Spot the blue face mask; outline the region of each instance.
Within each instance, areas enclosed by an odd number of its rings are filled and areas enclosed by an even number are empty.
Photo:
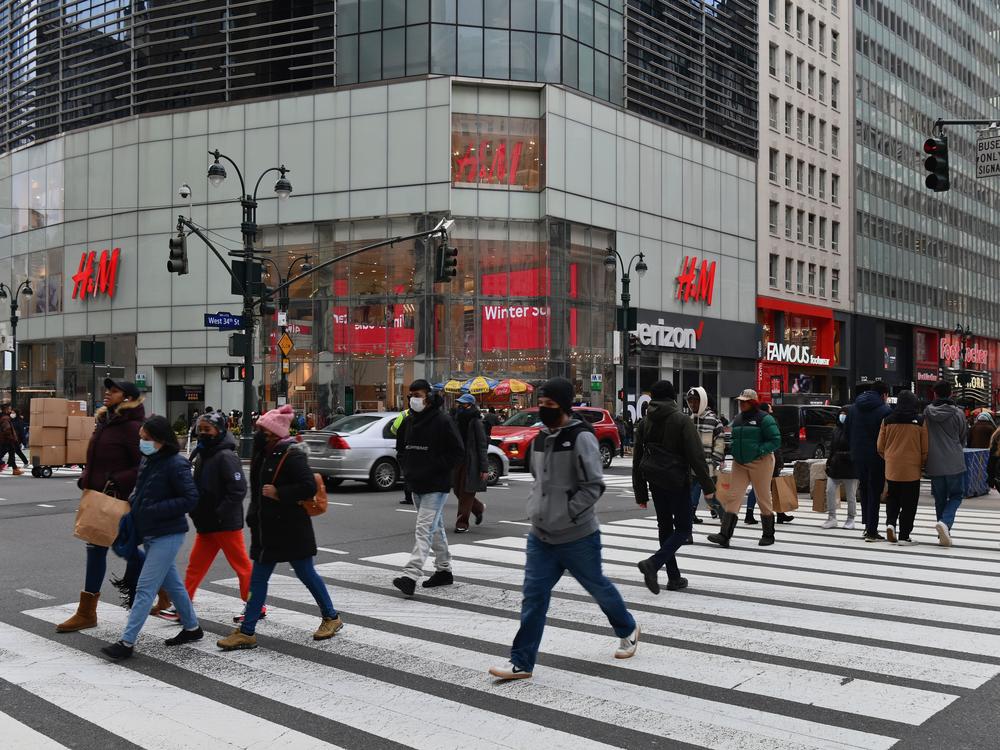
[[[149,440],[140,439],[139,443],[139,447],[140,451],[143,455],[150,456],[157,452],[156,444],[153,441]]]

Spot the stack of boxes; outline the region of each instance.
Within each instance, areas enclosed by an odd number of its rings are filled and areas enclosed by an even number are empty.
[[[94,418],[87,416],[85,402],[51,398],[35,398],[30,401],[30,424],[29,445],[33,464],[43,466],[56,466],[85,463],[88,443],[95,427]]]

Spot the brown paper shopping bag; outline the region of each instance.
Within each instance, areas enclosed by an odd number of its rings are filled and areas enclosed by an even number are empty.
[[[771,484],[772,502],[775,512],[787,513],[798,509],[798,497],[795,480],[793,476],[780,476],[773,479]]]
[[[87,542],[109,548],[118,536],[120,518],[129,512],[130,506],[128,502],[94,490],[87,490],[83,493],[76,517],[74,527],[74,536]]]

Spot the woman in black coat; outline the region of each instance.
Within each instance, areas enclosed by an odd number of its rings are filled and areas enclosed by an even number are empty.
[[[840,487],[843,487],[848,506],[848,516],[843,528],[852,530],[855,526],[856,500],[858,477],[852,461],[849,442],[845,433],[844,425],[848,411],[847,407],[842,407],[838,418],[838,422],[831,441],[830,452],[825,468],[827,476],[826,499],[828,518],[821,528],[828,529],[837,527],[837,509]]]
[[[476,496],[476,492],[483,492],[487,490],[488,464],[488,442],[480,410],[476,406],[475,397],[470,394],[465,394],[458,399],[458,409],[455,416],[456,425],[464,443],[464,460],[454,471],[454,491],[459,501],[455,533],[466,533],[469,529],[470,515],[474,516],[476,525],[481,524],[486,507]]]
[[[251,498],[247,519],[251,534],[250,556],[253,562],[250,584],[250,596],[242,623],[231,635],[218,641],[217,645],[225,651],[256,647],[255,627],[265,603],[269,579],[278,563],[287,561],[315,598],[323,619],[313,638],[321,641],[332,637],[343,626],[325,585],[315,569],[316,542],[311,519],[301,504],[316,495],[316,483],[305,452],[295,440],[288,436],[294,413],[293,407],[286,405],[260,416],[257,420],[250,474]]]

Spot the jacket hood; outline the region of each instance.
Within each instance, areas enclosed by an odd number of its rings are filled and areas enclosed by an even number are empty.
[[[934,422],[945,422],[959,417],[965,419],[958,412],[954,402],[947,400],[938,400],[926,406],[925,413],[928,420]]]
[[[664,420],[669,416],[680,409],[676,401],[667,399],[669,400],[653,401],[649,402],[647,414],[647,418],[656,421],[660,421]]]
[[[687,394],[689,397],[692,393],[697,394],[699,401],[699,410],[691,416],[698,417],[703,417],[708,410],[708,395],[706,390],[703,387],[697,386],[690,389]]]
[[[975,422],[983,422],[988,423],[993,426],[995,423],[992,417],[988,413],[983,412],[978,415]]]
[[[99,421],[106,418],[113,418],[120,415],[124,420],[135,421],[141,421],[145,419],[145,411],[143,405],[144,401],[144,397],[140,396],[138,399],[122,401],[113,412],[108,407],[104,406],[100,407],[95,413],[95,419]]]
[[[855,401],[854,406],[862,412],[871,412],[883,406],[884,402],[881,395],[873,391],[866,391],[859,396]]]

